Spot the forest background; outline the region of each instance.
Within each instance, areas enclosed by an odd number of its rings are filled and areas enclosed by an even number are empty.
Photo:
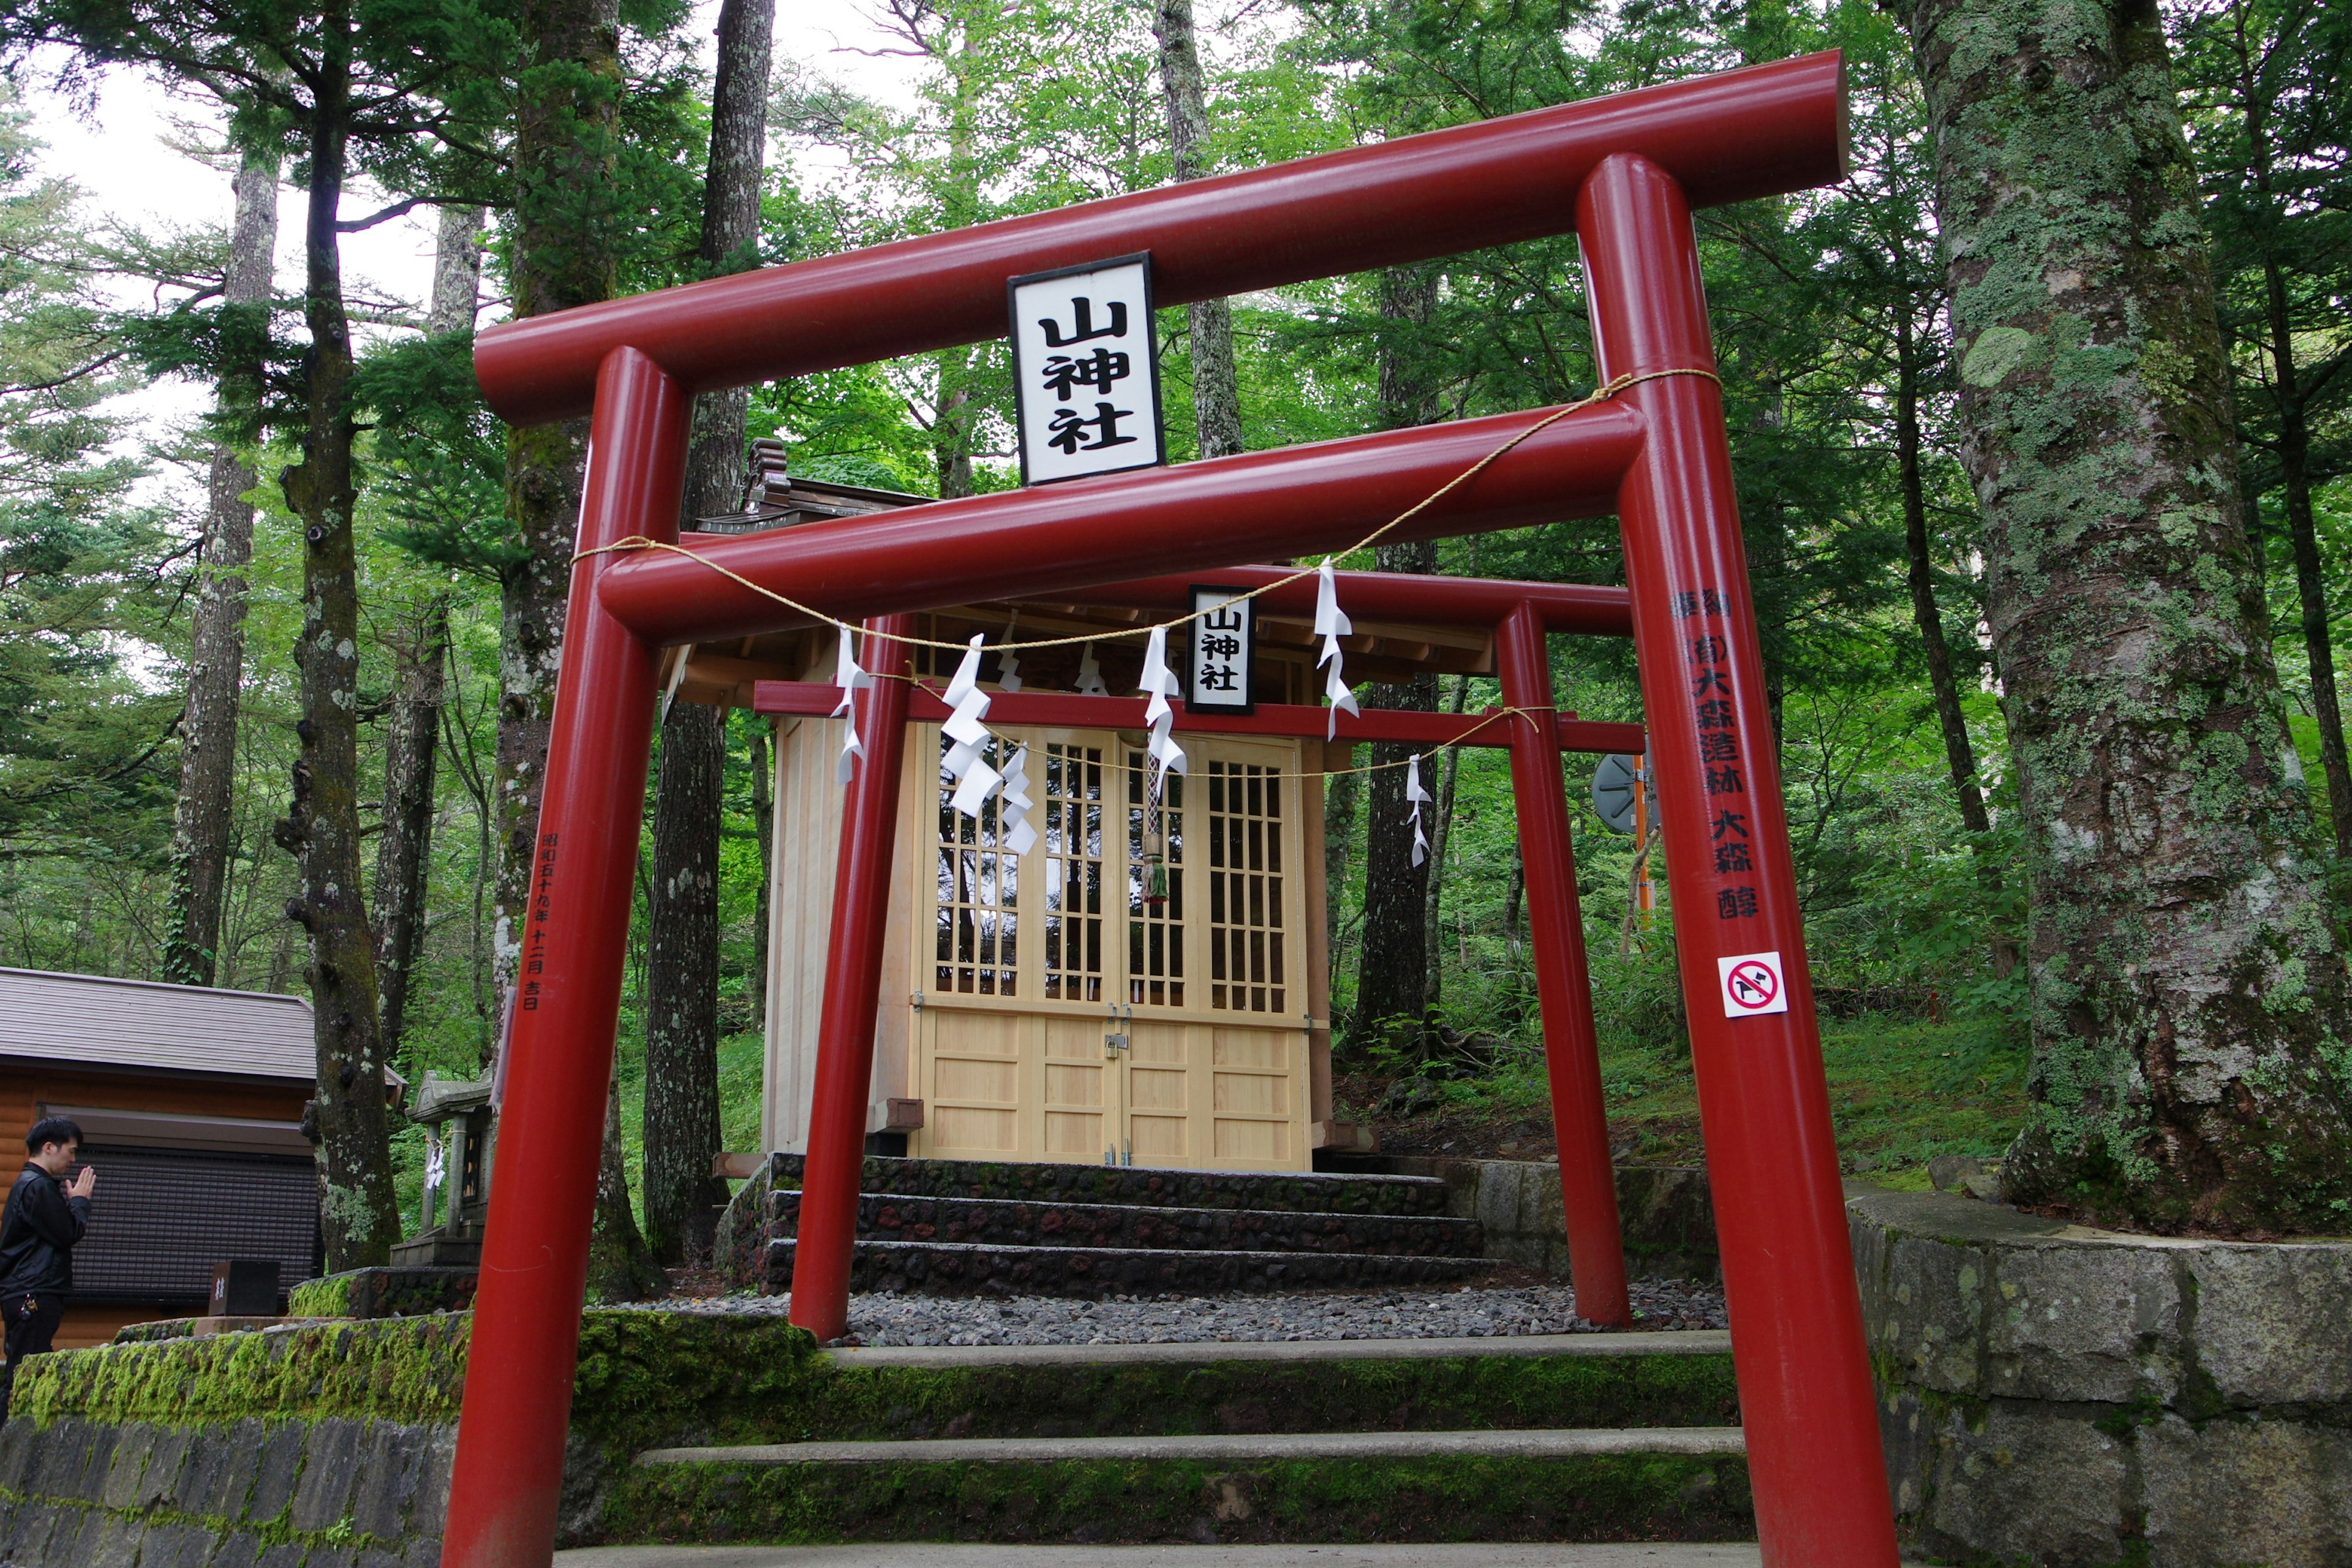
[[[202,156],[239,172],[239,208],[211,228],[142,234],[100,223],[14,107],[0,124],[0,963],[300,993],[325,913],[306,874],[320,692],[294,653],[320,626],[320,504],[290,505],[280,469],[320,467],[321,344],[360,324],[348,395],[351,789],[368,940],[383,971],[383,1055],[409,1077],[479,1074],[493,1055],[510,970],[519,735],[544,712],[547,545],[531,519],[561,518],[563,459],[510,439],[474,396],[467,359],[476,321],[844,249],[1828,47],[1847,51],[1856,172],[1840,187],[1699,217],[1800,879],[1848,1163],[1911,1178],[1936,1153],[2000,1154],[2026,1114],[2025,864],[2000,682],[1984,621],[1983,514],[1963,470],[1927,110],[1902,26],[1873,4],[1265,0],[1189,8],[1178,0],[876,0],[863,47],[897,63],[902,95],[863,96],[815,58],[761,57],[755,233],[715,245],[730,98],[679,5],[464,9],[455,71],[428,69],[404,6],[359,7],[368,83],[349,156],[371,199],[334,216],[351,228],[393,208],[439,214],[431,299],[341,299],[343,325],[321,314],[320,275],[252,277],[253,224],[320,191],[321,103],[304,10],[266,7],[202,46],[226,58],[289,16],[297,47],[244,78],[198,71],[195,42],[125,35],[63,3],[13,37],[15,70],[68,89],[103,71],[142,71],[226,132]],[[2184,0],[2165,12],[2233,369],[2242,487],[2339,931],[2351,892],[2352,792],[2334,689],[2332,632],[2352,605],[2347,311],[2352,309],[2344,26],[2305,0]],[[1476,749],[1433,761],[1434,877],[1410,872],[1397,784],[1329,784],[1334,994],[1348,1109],[1433,1149],[1539,1155],[1549,1144],[1506,761]],[[1576,245],[1564,238],[1233,300],[1229,373],[1199,308],[1160,312],[1170,433],[1177,459],[1567,402],[1593,385]],[[647,1085],[683,1047],[715,1063],[719,1148],[756,1146],[766,918],[765,723],[739,711],[698,735],[665,726],[625,998],[614,1173],[642,1196]],[[939,496],[1013,486],[1006,355],[985,345],[753,389],[717,462],[739,494],[745,437],[781,438],[796,475]],[[1669,921],[1630,917],[1633,844],[1603,830],[1577,786],[1578,847],[1612,1121],[1623,1155],[1687,1161],[1700,1152]],[[1612,520],[1381,552],[1383,568],[1622,584]],[[703,969],[656,944],[665,792],[704,779],[717,910]],[[1640,719],[1630,647],[1554,639],[1560,700],[1591,718]],[[199,788],[221,812],[217,936],[188,942],[190,799]],[[205,389],[211,415],[160,432],[133,411],[158,377]],[[1474,709],[1498,700],[1491,681],[1431,679],[1368,702]],[[194,785],[183,763],[229,689],[227,765]],[[1198,46],[1199,122],[1171,113],[1171,28]],[[203,606],[233,583],[245,608],[240,647],[203,647]],[[423,1139],[390,1132],[393,1193],[414,1225]],[[251,510],[249,562],[221,551],[222,485]],[[567,59],[601,87],[549,90],[563,25],[590,38]],[[596,163],[595,200],[549,174],[559,142]],[[679,985],[708,1026],[677,1027]]]

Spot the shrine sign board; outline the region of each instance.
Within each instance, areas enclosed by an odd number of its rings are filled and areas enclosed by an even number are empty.
[[[1024,484],[1033,484],[1153,466],[1165,462],[1149,254],[1010,279],[1012,343]]]
[[[1255,601],[1239,588],[1195,585],[1190,590],[1194,620],[1191,623],[1185,703],[1188,711],[1246,715],[1255,712],[1253,691],[1256,651]]]

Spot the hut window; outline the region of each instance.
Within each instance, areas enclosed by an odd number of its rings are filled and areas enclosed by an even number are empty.
[[[1042,848],[1045,858],[1045,957],[1044,995],[1048,999],[1098,1003],[1104,1000],[1103,877],[1104,764],[1102,749],[1050,742],[1045,748]]]
[[[1207,763],[1210,1006],[1221,1010],[1277,1014],[1286,1012],[1282,845],[1282,778],[1277,768],[1213,761]]]
[[[1000,797],[991,797],[978,818],[968,817],[952,808],[953,783],[946,782],[938,789],[936,983],[941,993],[1008,996],[1015,994],[1019,858],[1000,849]],[[1000,754],[1001,743],[992,741],[983,758],[999,770],[1009,758]]]
[[[1147,755],[1129,752],[1126,767],[1128,784],[1129,1004],[1182,1007],[1185,995],[1183,923],[1185,916],[1182,835],[1185,775],[1172,772],[1166,775],[1163,798],[1156,806],[1150,798]]]

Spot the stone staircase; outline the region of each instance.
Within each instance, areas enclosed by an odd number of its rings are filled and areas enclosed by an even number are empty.
[[[1755,1534],[1727,1333],[1693,1331],[1453,1340],[837,1350],[824,1353],[752,1432],[727,1431],[724,1443],[644,1451],[607,1489],[594,1535],[607,1544],[893,1542],[1259,1543],[1744,1541]]]
[[[937,1294],[1099,1295],[1446,1285],[1475,1279],[1490,1270],[1478,1222],[1447,1215],[1446,1184],[1426,1176],[1233,1173],[1085,1165],[876,1158],[864,1162],[852,1289]],[[801,1203],[801,1155],[774,1154],[735,1197],[721,1226],[721,1263],[734,1284],[779,1294],[789,1289]]]

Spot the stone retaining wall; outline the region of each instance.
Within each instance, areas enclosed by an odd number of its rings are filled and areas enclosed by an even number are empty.
[[[1927,1556],[1968,1563],[2146,1564],[2149,1568],[2336,1568],[2352,1562],[2352,1241],[2231,1243],[2126,1236],[2073,1226],[1956,1195],[1853,1190],[1848,1206],[1898,1512],[1907,1544]]]
[[[1528,1265],[1564,1276],[1570,1270],[1559,1166],[1551,1161],[1477,1160],[1442,1156],[1347,1156],[1348,1169],[1437,1177],[1448,1184],[1448,1215],[1478,1220],[1483,1227],[1486,1258]],[[1633,1276],[1716,1280],[1721,1272],[1706,1174],[1701,1168],[1628,1165],[1616,1168],[1620,1214],[1629,1270]]]
[[[0,1564],[24,1568],[423,1568],[437,1563],[471,1317],[449,1314],[120,1344],[31,1359],[19,1372],[11,1417],[0,1433]],[[584,1316],[562,1519],[567,1542],[594,1540],[611,1477],[645,1447],[727,1440],[763,1430],[766,1411],[806,1380],[814,1342],[789,1324],[661,1312],[592,1311]]]

